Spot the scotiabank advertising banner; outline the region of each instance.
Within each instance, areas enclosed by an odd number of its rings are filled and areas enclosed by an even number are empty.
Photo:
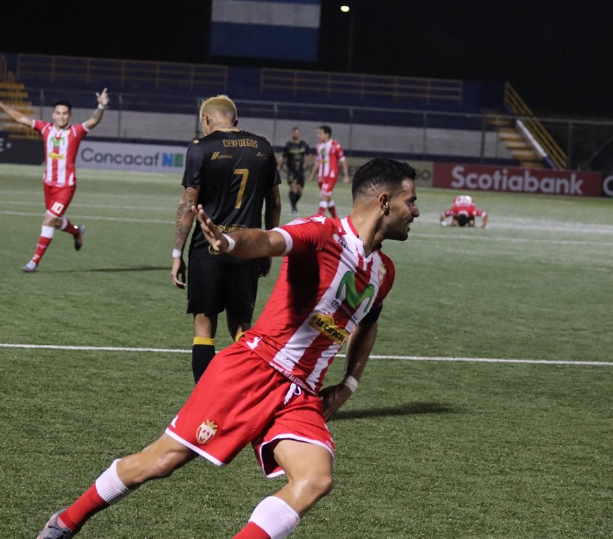
[[[603,174],[602,191],[602,196],[611,198],[613,195],[613,172],[606,172]]]
[[[438,188],[446,188],[467,190],[546,194],[576,196],[601,196],[602,186],[602,177],[601,173],[579,171],[517,168],[500,166],[461,164],[435,163],[433,185]]]

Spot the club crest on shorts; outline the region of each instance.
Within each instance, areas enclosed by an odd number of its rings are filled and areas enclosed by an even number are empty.
[[[207,443],[217,434],[218,426],[214,422],[210,420],[205,420],[198,428],[196,432],[196,439],[199,444],[203,445]]]

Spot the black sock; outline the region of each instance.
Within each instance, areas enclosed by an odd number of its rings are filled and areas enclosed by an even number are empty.
[[[214,345],[210,345],[194,344],[192,348],[192,369],[195,382],[197,383],[204,372],[215,355],[215,349]]]
[[[296,207],[297,198],[296,200],[296,193],[292,191],[289,193],[289,197],[292,209]]]

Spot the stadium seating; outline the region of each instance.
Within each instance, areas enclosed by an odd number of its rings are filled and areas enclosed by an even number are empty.
[[[48,115],[53,100],[69,95],[75,109],[91,109],[92,94],[107,86],[111,90],[113,105],[106,121],[96,132],[97,137],[144,141],[183,142],[197,134],[198,125],[193,118],[201,98],[220,93],[231,95],[239,106],[242,127],[253,125],[255,130],[266,133],[278,149],[283,144],[291,125],[300,125],[314,133],[318,125],[325,123],[340,127],[334,131],[345,135],[345,147],[352,156],[372,151],[410,158],[488,162],[542,166],[542,157],[534,154],[533,145],[512,121],[499,119],[507,114],[504,107],[504,85],[466,81],[340,73],[128,60],[17,54],[3,54],[4,64],[24,88],[22,99],[41,114]],[[165,125],[164,131],[158,133],[154,125]]]

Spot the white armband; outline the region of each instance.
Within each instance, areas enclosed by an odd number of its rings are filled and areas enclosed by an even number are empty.
[[[355,393],[356,390],[358,385],[358,382],[353,376],[349,375],[344,377],[344,378],[341,382],[342,385],[344,385],[349,388],[352,393]]]

